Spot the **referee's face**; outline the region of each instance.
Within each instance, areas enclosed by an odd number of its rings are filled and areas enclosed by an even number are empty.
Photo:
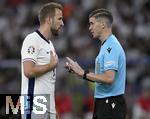
[[[94,39],[95,38],[100,38],[100,37],[102,33],[102,29],[101,22],[98,21],[95,17],[91,17],[90,19],[89,17],[89,21],[90,27],[89,25],[89,30],[91,33]]]
[[[56,15],[52,18],[52,22],[51,31],[54,36],[57,36],[61,30],[62,26],[64,25],[63,20],[63,14],[61,10],[60,9],[56,9],[55,14]]]

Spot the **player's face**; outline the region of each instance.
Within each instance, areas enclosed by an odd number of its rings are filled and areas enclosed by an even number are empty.
[[[102,30],[102,26],[100,21],[99,23],[99,21],[94,18],[96,17],[91,17],[90,19],[89,17],[89,21],[90,27],[89,25],[89,30],[91,33],[94,39],[95,38],[100,38]]]
[[[56,15],[52,18],[52,22],[51,31],[54,36],[57,36],[61,30],[62,26],[64,25],[63,20],[63,14],[61,10],[60,9],[56,9],[55,14]]]

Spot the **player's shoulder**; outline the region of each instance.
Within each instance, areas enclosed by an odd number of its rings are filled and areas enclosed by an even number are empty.
[[[33,33],[29,33],[25,38],[23,42],[24,43],[37,43],[38,41],[38,37],[36,32],[31,32]]]
[[[25,38],[25,40],[31,39],[34,40],[38,38],[37,35],[37,33],[35,32],[31,32],[33,33],[29,33]]]

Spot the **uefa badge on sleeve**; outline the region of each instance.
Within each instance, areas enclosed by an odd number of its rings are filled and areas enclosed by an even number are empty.
[[[32,54],[35,53],[35,49],[34,46],[29,46],[28,48],[28,52],[27,50],[28,54]]]

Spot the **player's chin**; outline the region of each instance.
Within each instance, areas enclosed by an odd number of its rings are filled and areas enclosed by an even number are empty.
[[[57,29],[55,32],[55,36],[56,36],[60,35],[61,31],[61,29]]]
[[[59,35],[62,31],[62,29],[60,28],[59,29],[58,27],[57,32]]]
[[[59,34],[61,32],[61,28],[60,27],[57,31]]]

